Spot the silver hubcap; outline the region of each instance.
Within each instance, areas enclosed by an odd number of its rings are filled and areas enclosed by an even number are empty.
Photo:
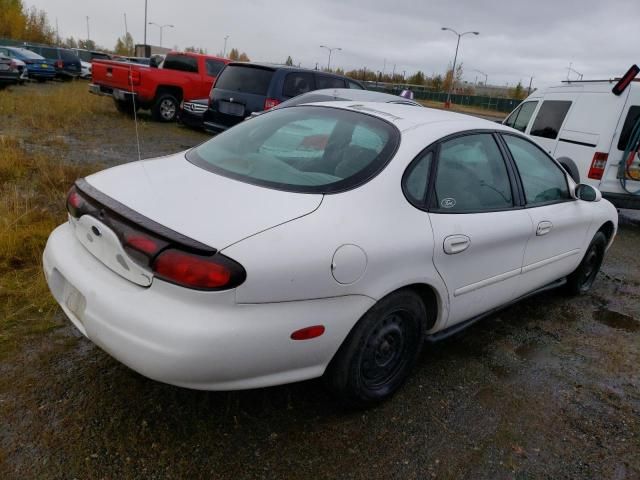
[[[168,99],[166,99],[161,102],[160,107],[160,113],[164,119],[171,119],[175,116],[176,108],[174,102]]]

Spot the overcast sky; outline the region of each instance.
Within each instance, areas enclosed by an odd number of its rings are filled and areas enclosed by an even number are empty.
[[[443,25],[460,31],[477,30],[480,36],[463,36],[459,54],[468,81],[482,80],[483,76],[473,70],[486,71],[490,84],[514,84],[521,80],[525,87],[534,75],[534,86],[543,86],[565,79],[569,63],[586,78],[607,78],[624,73],[631,64],[640,62],[640,0],[451,0],[439,2],[424,0],[148,0],[148,21],[176,26],[164,29],[163,44],[168,47],[199,46],[214,54],[223,49],[225,35],[229,35],[228,48],[235,47],[247,53],[253,61],[284,62],[288,55],[305,67],[327,64],[327,52],[318,45],[342,47],[342,51],[333,53],[332,66],[392,71],[411,73],[419,69],[428,74],[444,72],[454,56],[456,37],[451,32],[441,31]],[[124,12],[127,16],[129,30],[137,44],[143,42],[144,0],[28,0],[24,3],[46,10],[53,25],[57,19],[61,37],[87,38],[86,16],[90,16],[90,35],[97,44],[113,48],[117,37],[124,34]],[[148,43],[159,44],[158,27],[148,26]]]

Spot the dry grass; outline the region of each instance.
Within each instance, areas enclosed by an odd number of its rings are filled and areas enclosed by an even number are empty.
[[[26,147],[31,143],[39,143],[37,138],[45,134],[54,138],[87,121],[101,106],[90,98],[87,105],[82,104],[88,99],[67,101],[75,85],[70,85],[57,89],[46,89],[33,95],[0,95],[0,119],[10,115],[10,128],[20,132],[20,139],[11,134],[0,135],[0,358],[24,335],[52,328],[51,313],[55,311],[55,303],[49,294],[41,268],[41,257],[47,237],[54,227],[66,220],[65,197],[68,189],[75,179],[98,169],[97,165],[80,165],[67,163],[63,158],[33,151]]]
[[[508,113],[471,106],[452,104],[451,107],[451,111],[469,114],[489,117],[493,117],[497,120],[503,120],[508,114]],[[422,105],[432,108],[445,109],[444,103],[426,100],[418,100]]]

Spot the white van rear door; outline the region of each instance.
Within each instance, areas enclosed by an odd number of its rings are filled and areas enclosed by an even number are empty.
[[[629,100],[625,106],[617,126],[613,140],[610,146],[608,162],[600,186],[601,191],[607,193],[616,193],[625,194],[629,192],[636,192],[640,191],[640,181],[635,179],[640,179],[640,156],[637,152],[632,155],[631,164],[624,169],[627,171],[625,186],[627,190],[623,189],[620,180],[620,163],[629,161],[630,157],[624,158],[624,152],[630,139],[631,132],[636,123],[640,120],[640,89],[635,92],[635,96],[630,94]]]

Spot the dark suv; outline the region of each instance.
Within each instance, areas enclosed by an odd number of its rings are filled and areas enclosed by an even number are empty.
[[[333,88],[351,88],[364,90],[364,86],[358,82],[339,75],[294,67],[248,63],[229,63],[218,77],[210,93],[208,108],[204,115],[204,127],[208,132],[217,133],[241,122],[252,113],[270,109],[282,102],[301,94],[320,89]]]
[[[47,59],[53,60],[55,66],[57,78],[70,79],[79,77],[81,73],[81,62],[78,56],[72,51],[67,49],[49,46],[33,45],[27,45],[26,48],[38,54]]]

